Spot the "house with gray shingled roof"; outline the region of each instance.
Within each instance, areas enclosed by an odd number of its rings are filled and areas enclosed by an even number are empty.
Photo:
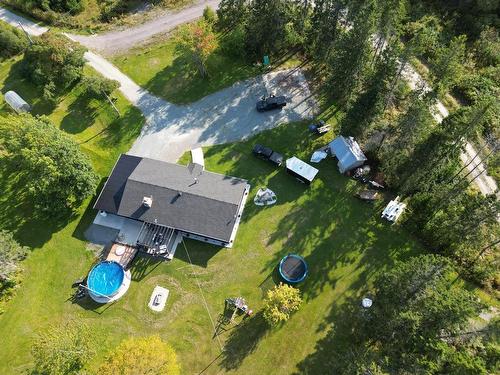
[[[116,163],[94,206],[99,212],[93,224],[115,228],[123,235],[118,235],[117,241],[136,246],[151,253],[173,256],[177,244],[183,236],[226,247],[232,247],[250,187],[247,180],[206,171],[198,163],[185,166],[152,159],[122,154]]]

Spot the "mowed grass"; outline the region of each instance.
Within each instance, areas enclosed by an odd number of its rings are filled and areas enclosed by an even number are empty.
[[[57,126],[71,136],[91,158],[96,171],[102,176],[106,176],[120,154],[127,151],[139,133],[144,120],[140,111],[134,107],[117,91],[113,95],[116,100],[115,104],[121,114],[118,115],[107,100],[88,99],[84,94],[81,86],[77,85],[59,99],[54,107],[42,99],[42,90],[22,76],[22,70],[20,58],[16,58],[0,64],[0,90],[2,94],[10,90],[14,90],[32,106],[32,115],[45,115]],[[13,113],[5,102],[3,96],[0,94],[0,114]],[[98,73],[86,65],[85,70],[85,75],[97,75]]]
[[[95,369],[108,351],[126,337],[158,334],[173,345],[177,352],[184,373],[289,374],[307,367],[310,362],[305,359],[317,350],[317,343],[335,322],[331,320],[332,312],[342,308],[354,297],[357,302],[369,287],[375,275],[391,267],[394,261],[418,254],[422,250],[416,241],[397,226],[386,225],[379,218],[380,208],[357,200],[353,195],[357,188],[356,183],[340,175],[333,160],[325,160],[319,165],[320,173],[311,186],[304,186],[281,169],[251,156],[251,148],[255,142],[265,143],[288,156],[296,155],[306,161],[315,149],[325,144],[327,137],[317,139],[308,132],[306,123],[283,124],[244,142],[211,147],[204,150],[207,170],[248,179],[252,187],[235,244],[232,249],[222,249],[194,241],[187,241],[179,247],[173,262],[158,262],[146,257],[138,257],[132,266],[133,282],[127,294],[113,305],[98,306],[87,300],[80,304],[70,301],[72,282],[87,273],[95,257],[86,247],[82,234],[95,214],[89,205],[83,207],[77,216],[58,226],[51,226],[46,222],[36,221],[18,231],[18,238],[34,244],[35,249],[24,263],[24,282],[0,319],[0,336],[5,338],[0,349],[0,374],[14,374],[30,368],[30,347],[37,332],[68,318],[91,325],[95,338],[97,354],[88,368]],[[304,256],[309,266],[309,276],[300,286],[305,301],[300,310],[282,328],[270,329],[263,323],[260,312],[265,291],[277,283],[276,267],[281,257],[292,252]],[[113,144],[94,140],[103,137],[95,121],[80,131],[80,120],[88,114],[77,105],[64,115],[78,97],[72,98],[70,94],[51,115],[61,128],[83,140],[83,133],[95,127],[96,138],[82,145],[91,156],[103,175],[110,170],[120,147],[126,148],[126,142]],[[244,322],[239,319],[215,338],[211,317],[215,325],[224,308],[224,299],[236,296],[244,296],[256,315]],[[170,288],[170,296],[164,312],[156,314],[148,310],[147,303],[155,284]],[[263,208],[254,206],[252,199],[260,186],[267,186],[277,193],[277,205]],[[7,207],[16,189],[10,188],[0,204]],[[8,187],[13,185],[9,176],[3,175],[1,181]],[[0,214],[1,224],[8,222],[3,208]],[[329,373],[325,362],[322,373]],[[22,215],[30,218],[30,213],[24,210]],[[63,121],[72,113],[71,121]],[[181,161],[188,161],[187,154]]]
[[[209,77],[203,79],[189,57],[184,55],[177,50],[177,43],[175,38],[166,39],[162,37],[145,47],[134,48],[123,55],[114,56],[112,60],[115,65],[137,83],[154,94],[176,104],[185,104],[193,102],[209,94],[230,86],[236,82],[252,77],[262,72],[260,68],[249,64],[241,59],[229,56],[219,47],[208,59],[207,66]]]

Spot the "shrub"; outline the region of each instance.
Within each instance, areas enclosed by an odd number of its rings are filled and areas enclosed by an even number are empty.
[[[83,73],[83,67],[85,63],[84,56],[85,49],[78,44],[73,42],[63,35],[50,32],[47,32],[37,39],[25,52],[23,62],[25,75],[34,83],[45,86],[51,82],[55,85],[50,90],[60,92],[66,89],[80,79]]]
[[[82,80],[82,84],[84,88],[85,92],[88,96],[96,98],[100,98],[106,95],[108,96],[115,90],[119,87],[119,83],[115,80],[111,80],[101,76],[85,76]]]
[[[204,8],[203,15],[203,19],[210,25],[214,25],[217,19],[216,13],[215,12],[211,7],[207,6]]]
[[[180,369],[175,352],[171,346],[165,342],[161,340],[159,336],[152,336],[141,338],[129,338],[122,342],[106,359],[98,370],[98,374],[103,375],[126,374],[174,375],[180,374]]]
[[[8,290],[16,285],[16,276],[19,271],[19,266],[18,264],[26,255],[28,248],[19,245],[14,239],[12,233],[2,230],[0,233],[0,297],[2,297]]]
[[[278,286],[268,291],[264,304],[264,318],[269,324],[274,326],[289,319],[291,314],[299,309],[299,307],[302,302],[299,290],[288,285],[280,283]]]
[[[11,27],[4,23],[0,23],[0,59],[7,58],[14,56],[22,52],[26,48],[28,44],[28,40],[26,36],[19,30],[15,28]]]

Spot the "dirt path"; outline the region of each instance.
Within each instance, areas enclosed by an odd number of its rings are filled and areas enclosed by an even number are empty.
[[[75,35],[71,37],[88,48],[99,52],[106,55],[109,55],[126,50],[141,44],[155,35],[167,32],[184,23],[192,21],[202,16],[204,8],[209,6],[216,11],[221,0],[204,0],[198,2],[194,5],[179,11],[166,11],[160,16],[145,23],[140,25],[119,30],[91,36]]]
[[[467,166],[467,171],[472,172],[468,178],[473,179],[475,184],[484,195],[494,194],[495,192],[499,196],[498,187],[495,180],[490,176],[487,173],[486,167],[479,156],[476,156],[477,152],[471,144],[468,141],[465,148],[460,156],[462,163]],[[414,89],[422,87],[426,91],[432,90],[429,86],[415,69],[408,65],[403,73],[411,88]],[[449,112],[442,102],[438,100],[433,112],[433,116],[438,123],[441,123],[445,118],[449,116]]]

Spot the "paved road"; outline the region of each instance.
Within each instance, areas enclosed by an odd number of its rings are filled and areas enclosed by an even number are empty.
[[[139,45],[157,34],[167,32],[184,23],[192,21],[202,16],[204,8],[209,6],[216,11],[221,0],[203,0],[188,8],[183,9],[179,11],[166,11],[160,16],[143,24],[117,31],[113,31],[97,35],[92,36],[72,35],[72,38],[84,45],[88,48],[107,55],[126,50]]]

